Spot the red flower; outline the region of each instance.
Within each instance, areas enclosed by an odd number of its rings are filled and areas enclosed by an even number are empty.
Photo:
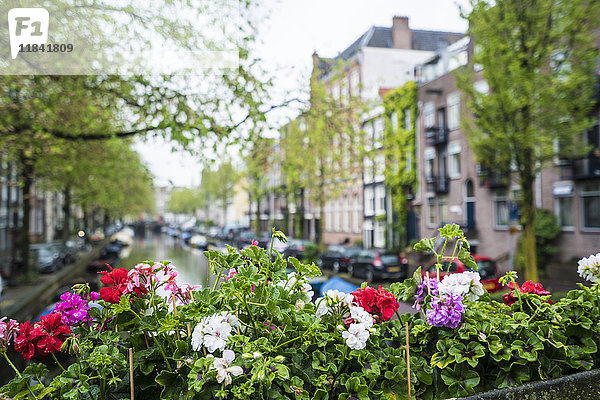
[[[101,282],[109,286],[101,288],[99,292],[103,300],[112,303],[118,303],[122,295],[126,290],[129,281],[128,272],[125,268],[112,269],[109,271],[101,271],[102,277]]]
[[[368,312],[375,315],[375,319],[379,318],[383,321],[389,321],[393,315],[399,308],[399,304],[393,294],[387,291],[380,286],[377,290],[370,287],[366,287],[363,289],[359,289],[352,293],[356,302]]]
[[[15,350],[20,353],[22,353],[23,359],[28,360],[38,355],[39,355],[37,344],[38,341],[43,334],[42,330],[37,324],[32,326],[29,321],[20,324],[19,329],[18,336],[15,342]]]
[[[379,309],[380,314],[383,321],[389,321],[393,315],[399,308],[399,304],[393,294],[383,289],[379,285],[377,301],[377,306]]]
[[[376,290],[368,286],[363,289],[358,289],[352,293],[355,301],[369,313],[374,313],[375,311],[376,304],[374,300],[376,295]]]
[[[552,294],[544,289],[541,283],[534,283],[530,280],[523,283],[523,284],[520,288],[518,284],[516,284],[516,288],[522,293],[528,293],[543,296]],[[515,287],[511,281],[508,286],[511,292],[507,293],[502,296],[504,303],[509,306],[513,304],[518,300],[514,293]],[[552,301],[548,299],[547,301],[549,304],[553,304]]]
[[[52,314],[41,317],[41,327],[43,331],[43,335],[37,343],[37,345],[40,355],[46,355],[49,353],[55,353],[59,352],[64,340],[71,332],[70,327],[62,323],[62,319],[60,313],[52,313]]]

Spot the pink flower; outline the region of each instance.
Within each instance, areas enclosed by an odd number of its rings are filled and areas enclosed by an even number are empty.
[[[231,268],[233,269],[230,269],[229,274],[226,276],[224,276],[224,279],[228,281],[228,280],[232,278],[239,273],[237,271],[235,268]]]
[[[252,240],[251,245],[252,246],[258,246],[259,242],[255,240]]]
[[[10,319],[7,320],[7,317],[2,317],[0,320],[0,349],[5,349],[16,339],[18,331],[18,325],[17,321]]]

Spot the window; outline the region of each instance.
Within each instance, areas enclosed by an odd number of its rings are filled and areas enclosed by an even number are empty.
[[[433,177],[434,170],[435,150],[431,148],[427,148],[424,155],[425,157],[425,169],[426,181]]]
[[[408,150],[406,153],[405,161],[406,163],[405,167],[405,171],[408,172],[412,171],[413,166],[412,155],[412,151]]]
[[[385,156],[384,154],[380,152],[375,156],[374,161],[374,181],[383,181],[385,178]]]
[[[425,104],[424,109],[424,124],[426,128],[435,126],[435,109],[434,104],[433,102],[429,102]]]
[[[348,196],[344,196],[344,210],[343,227],[343,231],[345,232],[349,232],[350,230],[350,200]]]
[[[361,230],[360,223],[361,219],[360,215],[361,209],[360,203],[358,195],[354,195],[354,208],[353,215],[354,213],[353,220],[353,231],[358,234]]]
[[[385,214],[385,187],[382,185],[380,185],[376,187],[375,192],[375,211],[376,215],[381,215]]]
[[[340,84],[341,94],[341,101],[342,105],[348,105],[349,94],[348,89],[348,84],[347,77],[343,77]]]
[[[427,199],[427,223],[428,227],[435,227],[436,223],[436,211],[435,198],[431,197]]]
[[[363,179],[364,183],[369,183],[373,182],[374,166],[373,160],[369,157],[365,157],[363,161],[364,165]]]
[[[405,129],[410,131],[412,129],[412,125],[411,110],[408,108],[404,110],[404,127]]]
[[[381,248],[385,247],[385,226],[384,221],[379,220],[375,222],[375,226],[373,242],[374,247]]]
[[[439,218],[440,224],[438,225],[442,226],[448,222],[448,206],[447,199],[445,196],[439,198],[438,207]]]
[[[394,110],[391,114],[390,119],[392,130],[393,132],[397,131],[398,127],[398,113],[395,111]]]
[[[334,100],[339,101],[340,99],[340,91],[339,86],[336,82],[336,84],[332,84],[330,88],[330,92],[331,96]]]
[[[468,56],[467,51],[463,51],[456,54],[452,55],[449,61],[448,65],[448,69],[451,71],[461,66],[463,66],[467,64],[468,60]]]
[[[351,96],[355,97],[359,97],[360,95],[360,79],[359,70],[353,70],[350,76],[350,92]]]
[[[488,94],[489,92],[489,86],[486,80],[481,80],[474,83],[474,89],[480,93],[483,94]]]
[[[496,193],[494,196],[494,219],[496,227],[508,227],[509,217],[509,213],[507,197],[505,192],[500,193]]]
[[[365,205],[365,214],[366,216],[370,216],[374,215],[374,197],[373,188],[371,187],[366,187],[364,191]]]
[[[600,184],[596,183],[584,185],[581,190],[583,220],[583,227],[587,228],[600,229]]]
[[[450,178],[455,179],[460,178],[461,170],[461,164],[460,160],[461,146],[460,142],[452,142],[448,147],[448,152],[450,156],[450,168],[449,172]]]
[[[339,232],[341,229],[341,223],[340,219],[342,211],[341,210],[341,200],[339,200],[334,203],[335,204],[334,215],[334,227],[335,231]]]
[[[559,224],[563,229],[569,229],[574,227],[573,202],[573,196],[562,196],[555,198],[555,214]]]
[[[378,118],[374,120],[373,124],[374,146],[378,148],[382,146],[385,126],[385,122],[383,118]]]
[[[460,96],[458,92],[453,93],[448,95],[447,99],[448,117],[447,115],[448,129],[453,130],[460,128]]]

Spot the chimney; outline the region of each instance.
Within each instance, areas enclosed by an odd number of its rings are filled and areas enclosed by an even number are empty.
[[[411,32],[408,25],[408,17],[393,16],[392,35],[392,39],[393,47],[397,49],[411,49]]]

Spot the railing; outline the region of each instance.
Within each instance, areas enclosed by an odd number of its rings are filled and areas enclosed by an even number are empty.
[[[480,169],[479,176],[480,186],[492,189],[495,188],[500,188],[507,187],[510,181],[510,175],[508,172],[488,169]]]
[[[448,142],[448,128],[432,127],[428,127],[425,132],[426,144],[431,146],[440,145],[444,144]]]
[[[567,179],[576,180],[600,178],[600,157],[593,154],[591,154],[585,157],[574,159],[561,159],[559,166],[560,170],[561,179]]]
[[[431,175],[426,177],[426,182],[428,186],[428,190],[433,191],[437,193],[449,193],[449,184],[450,180],[448,176]]]

